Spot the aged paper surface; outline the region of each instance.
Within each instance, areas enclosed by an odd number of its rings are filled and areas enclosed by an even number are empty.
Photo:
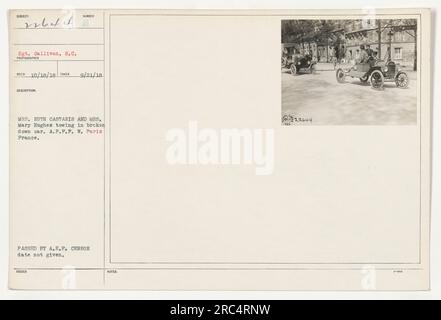
[[[430,62],[431,58],[430,11],[425,9],[349,11],[345,10],[299,11],[10,10],[10,210],[10,288],[18,289],[277,290],[429,290],[430,170]]]

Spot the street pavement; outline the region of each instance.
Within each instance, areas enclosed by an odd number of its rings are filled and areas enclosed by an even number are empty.
[[[319,64],[315,74],[300,74],[293,77],[287,69],[282,69],[282,114],[292,116],[300,120],[291,123],[295,125],[407,125],[417,124],[417,74],[413,71],[407,71],[410,81],[407,89],[396,88],[395,82],[386,82],[383,90],[376,90],[371,88],[370,84],[362,84],[359,79],[347,77],[344,85],[337,82],[332,64]]]

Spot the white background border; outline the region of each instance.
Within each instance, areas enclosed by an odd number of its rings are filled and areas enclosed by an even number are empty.
[[[67,1],[43,0],[1,0],[0,5],[0,127],[0,288],[0,299],[441,299],[441,182],[440,171],[441,163],[440,150],[441,146],[440,91],[433,90],[432,170],[431,267],[431,290],[427,292],[264,292],[212,292],[181,292],[117,291],[10,291],[7,286],[8,270],[8,247],[9,157],[8,124],[9,120],[8,57],[7,9],[41,8],[122,8],[155,9],[277,9],[365,9],[367,3],[374,8],[432,8],[432,30],[434,59],[432,59],[433,75],[433,88],[440,88],[439,67],[434,61],[441,61],[441,57],[437,50],[437,46],[440,42],[440,32],[436,33],[438,23],[436,15],[441,9],[441,2],[437,0],[408,1],[402,0],[352,0],[348,1],[338,0],[310,0],[306,1],[280,0],[212,0],[208,1],[172,0],[71,0]]]

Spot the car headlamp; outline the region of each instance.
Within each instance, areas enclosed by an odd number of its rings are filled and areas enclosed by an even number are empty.
[[[388,67],[384,67],[383,69],[385,73],[386,72],[388,71]]]

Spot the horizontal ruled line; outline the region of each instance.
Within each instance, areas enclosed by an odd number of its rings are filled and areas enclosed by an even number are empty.
[[[29,76],[15,76],[15,78],[21,78],[38,79],[43,79],[60,78],[77,78],[94,79],[100,79],[104,77],[95,76],[95,77],[80,76],[73,75],[75,76],[62,76],[58,75],[58,76],[39,77]]]
[[[15,43],[14,46],[18,46],[33,45],[55,45],[53,46],[60,45],[104,45],[104,43]]]
[[[63,62],[83,62],[81,61],[88,62],[86,61],[93,62],[102,62],[105,60],[60,60],[56,59],[52,60],[47,60],[29,59],[25,59],[21,60],[14,60],[14,62],[54,62],[58,61]]]
[[[34,28],[18,27],[14,28],[14,29],[23,30],[69,30],[88,29],[105,29],[102,27],[74,27],[64,28],[50,27]]]
[[[69,268],[61,267],[37,267],[23,268],[15,267],[14,270],[30,270],[41,271],[64,270],[79,270],[83,271],[110,270],[137,270],[135,271],[144,270],[207,270],[207,271],[211,270],[215,271],[220,270],[232,270],[230,271],[239,270],[253,270],[260,271],[264,270],[273,271],[296,271],[294,270],[301,271],[313,270],[316,271],[326,271],[353,270],[364,270],[360,267],[346,268],[309,268],[305,267],[301,268],[300,267],[292,268],[266,268],[260,267],[252,268],[240,267],[230,268],[222,267],[206,268],[194,267],[190,268],[186,267],[182,268],[175,267],[153,268],[141,268],[137,267],[125,268],[117,267],[113,268],[109,267],[108,268],[96,267],[73,267]],[[393,268],[390,267],[386,268],[374,268],[377,270],[413,270],[415,271],[424,270],[424,268]]]
[[[181,262],[177,261],[163,262],[160,261],[152,262],[139,261],[133,262],[110,261],[111,264],[128,264],[151,265],[167,264],[174,265],[188,265],[192,264],[207,265],[216,265],[214,264],[223,265],[236,265],[240,264],[249,265],[300,265],[324,265],[328,264],[339,265],[418,265],[422,263],[418,262],[221,262],[223,261],[209,262],[198,261],[192,262]]]

